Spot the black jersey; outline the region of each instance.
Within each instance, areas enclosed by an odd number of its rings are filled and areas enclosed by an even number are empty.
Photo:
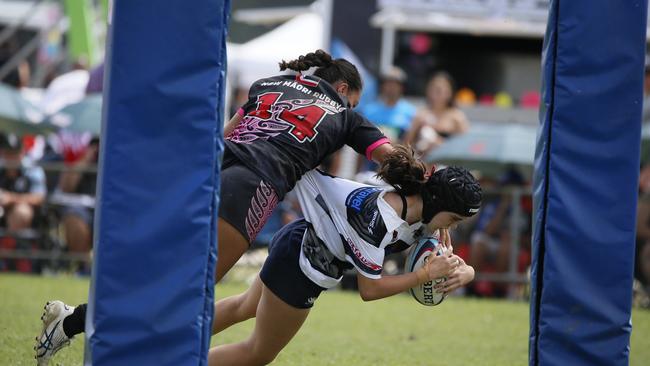
[[[359,153],[369,156],[376,147],[388,141],[376,126],[347,106],[347,100],[339,95],[329,83],[315,76],[305,76],[299,75],[284,75],[258,80],[251,86],[247,103],[237,112],[244,118],[230,136],[226,137],[226,145],[242,162],[275,187],[279,198],[291,190],[304,173],[317,167],[326,156],[338,150],[346,143]]]

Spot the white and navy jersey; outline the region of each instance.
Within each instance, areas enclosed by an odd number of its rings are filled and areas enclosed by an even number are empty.
[[[330,154],[347,144],[360,153],[370,157],[375,148],[388,141],[376,126],[347,106],[347,100],[339,95],[329,83],[315,76],[305,76],[300,75],[284,75],[258,80],[250,88],[248,100],[238,112],[243,119],[230,136],[226,137],[226,147],[234,153],[242,162],[272,185],[280,198],[293,188],[297,180],[306,172],[315,168]]]
[[[328,175],[317,170],[313,170],[305,174],[297,184],[295,189],[305,217],[315,238],[309,238],[310,230],[305,234],[300,260],[300,267],[308,278],[321,287],[330,288],[336,285],[340,280],[342,273],[338,270],[342,262],[353,266],[364,276],[374,279],[380,278],[385,254],[393,245],[413,244],[422,233],[424,228],[421,222],[409,226],[384,199],[386,192],[392,190],[363,184]]]

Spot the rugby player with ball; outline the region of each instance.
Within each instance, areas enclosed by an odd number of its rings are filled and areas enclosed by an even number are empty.
[[[217,302],[213,333],[217,333],[236,323],[255,317],[257,322],[251,336],[242,342],[217,346],[209,351],[209,363],[223,365],[263,365],[271,362],[296,334],[307,317],[311,308],[321,292],[337,285],[346,269],[356,268],[360,295],[366,302],[391,296],[440,278],[446,278],[434,287],[437,293],[447,293],[467,284],[474,278],[474,269],[448,250],[422,260],[415,271],[393,276],[381,276],[384,257],[387,253],[408,249],[413,244],[420,243],[415,249],[428,248],[422,238],[430,238],[438,229],[446,236],[446,230],[478,212],[482,197],[480,185],[465,168],[449,167],[427,175],[424,165],[416,159],[412,150],[403,146],[395,146],[382,163],[378,176],[393,187],[389,188],[370,186],[331,176],[316,170],[306,173],[295,186],[305,217],[283,227],[273,238],[269,250],[269,255],[259,275],[246,292]]]

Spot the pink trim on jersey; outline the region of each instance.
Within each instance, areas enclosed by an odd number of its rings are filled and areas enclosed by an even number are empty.
[[[244,112],[243,108],[239,108],[237,111],[237,114],[241,117],[243,118],[245,115],[245,110]]]
[[[385,137],[383,137],[367,147],[366,152],[366,156],[368,160],[372,160],[372,154],[375,149],[380,146],[384,144],[390,143],[389,139]]]

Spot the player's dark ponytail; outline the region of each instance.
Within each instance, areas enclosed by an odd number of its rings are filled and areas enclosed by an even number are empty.
[[[279,63],[280,71],[288,69],[299,72],[308,70],[312,67],[318,67],[314,74],[332,84],[338,81],[342,81],[346,82],[351,90],[357,91],[361,91],[363,86],[361,77],[356,67],[348,61],[342,58],[334,59],[326,52],[322,50],[318,50],[315,52],[309,53],[291,61],[283,61]]]
[[[377,176],[385,181],[394,187],[403,194],[407,196],[419,194],[427,181],[425,176],[426,168],[424,164],[416,158],[414,150],[412,148],[402,145],[393,145],[393,151],[387,155],[381,165]]]

